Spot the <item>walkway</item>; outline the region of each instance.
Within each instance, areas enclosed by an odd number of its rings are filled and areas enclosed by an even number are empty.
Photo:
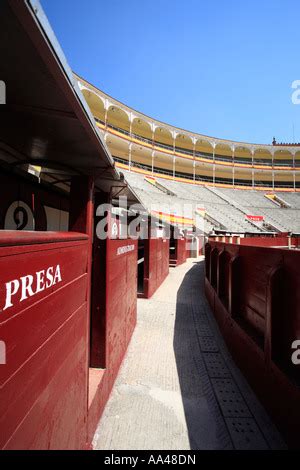
[[[138,300],[138,324],[116,383],[94,438],[94,448],[110,450],[139,450],[230,449],[276,449],[284,447],[280,436],[229,355],[203,293],[204,265],[203,258],[196,260],[189,260],[183,265],[170,271],[169,276],[151,300]]]

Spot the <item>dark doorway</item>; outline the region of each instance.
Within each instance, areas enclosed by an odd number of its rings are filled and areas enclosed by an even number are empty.
[[[138,267],[137,286],[138,294],[143,294],[144,292],[144,287],[145,267],[145,241],[141,239],[139,239],[138,244]]]
[[[171,226],[170,229],[170,242],[169,249],[170,257],[169,255],[170,266],[176,264],[177,254],[177,241],[175,238],[174,229],[175,228]]]

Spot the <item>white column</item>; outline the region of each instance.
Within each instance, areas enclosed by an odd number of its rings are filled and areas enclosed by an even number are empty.
[[[295,170],[295,155],[296,151],[294,150],[292,151],[293,159],[293,167]]]
[[[151,157],[152,159],[152,177],[154,173],[154,163],[155,151],[152,151]]]
[[[193,180],[195,183],[195,165],[196,167],[195,155],[196,139],[195,137],[192,137],[193,149]]]
[[[196,139],[194,138],[192,139],[193,145],[193,159],[195,159],[195,153],[196,149],[195,151],[196,143]]]
[[[296,151],[294,150],[292,151],[293,159],[293,182],[294,192],[296,189],[296,174],[295,159],[295,155]]]
[[[173,152],[175,155],[176,141],[176,134],[175,132],[171,132],[173,140]]]
[[[132,143],[130,143],[129,146],[129,171],[131,171],[131,167],[132,153]]]
[[[174,154],[173,159],[173,179],[175,179],[175,166],[176,158]]]
[[[174,155],[173,160],[173,179],[175,178],[176,170],[175,171],[176,158],[175,154],[176,144],[176,138],[177,134],[174,130],[172,133],[173,141],[173,151]]]
[[[130,115],[129,119],[130,123],[130,127],[129,134],[131,140],[132,138],[132,126],[134,117],[133,116],[131,112]]]
[[[215,151],[216,143],[214,142],[212,143],[213,151],[213,162],[215,162]]]
[[[108,109],[109,105],[107,101],[106,100],[105,109],[105,127],[107,130],[108,122]]]
[[[153,122],[151,126],[152,132],[152,146],[154,149],[155,135],[155,131],[156,127],[154,123]]]

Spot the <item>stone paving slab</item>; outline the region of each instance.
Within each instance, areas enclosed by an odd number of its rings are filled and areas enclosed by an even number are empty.
[[[197,260],[188,260],[185,264],[170,270],[170,274],[163,284],[150,300],[138,299],[138,323],[117,380],[94,437],[93,449],[116,450],[165,450],[245,449],[286,448],[281,437],[230,356],[205,298],[203,289],[204,275],[204,263],[201,257]]]

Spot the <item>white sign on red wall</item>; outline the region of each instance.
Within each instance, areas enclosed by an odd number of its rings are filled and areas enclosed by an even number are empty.
[[[14,306],[15,301],[22,302],[30,297],[31,297],[46,289],[50,288],[56,284],[62,282],[61,269],[59,264],[55,266],[52,266],[37,272],[33,275],[30,274],[22,277],[5,283],[5,289],[6,293],[5,300],[5,304],[0,312],[4,311]]]
[[[245,215],[246,219],[253,221],[259,222],[264,221],[264,216],[256,215]]]

